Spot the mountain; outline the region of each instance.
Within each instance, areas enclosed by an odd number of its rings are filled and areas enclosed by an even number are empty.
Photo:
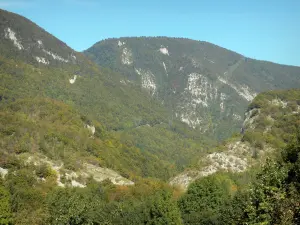
[[[237,107],[252,98],[256,89],[238,82],[236,71],[249,63],[249,59],[230,65],[231,70],[220,77],[207,71],[220,70],[228,64],[218,64],[206,55],[207,67],[211,64],[216,64],[200,74],[201,64],[182,66],[179,61],[181,76],[168,73],[172,62],[166,59],[173,54],[169,45],[159,46],[159,50],[153,54],[154,49],[148,51],[150,69],[142,64],[134,68],[134,51],[128,47],[125,41],[112,42],[123,53],[113,60],[120,59],[128,73],[116,68],[107,69],[96,64],[83,54],[75,51],[27,19],[0,9],[0,218],[0,224],[160,224],[249,224],[262,222],[266,224],[299,224],[299,167],[300,135],[297,140],[294,135],[300,124],[300,91],[296,89],[265,92],[256,96],[246,110],[244,123],[238,121],[239,117],[229,110],[227,104],[230,99],[233,109]],[[297,68],[276,65],[275,78],[269,85],[288,86],[297,85]],[[223,138],[236,130],[231,123],[233,118],[237,121],[234,126],[242,126],[241,132],[218,145],[208,136]],[[158,83],[152,71],[162,69],[153,64],[160,55],[163,60],[163,70],[166,76]],[[287,146],[281,157],[272,162],[268,160],[266,166],[259,168],[266,158],[280,155],[278,149]],[[210,119],[206,128],[191,108],[199,110],[203,118]],[[179,107],[195,116],[184,119],[175,110]],[[174,184],[185,186],[193,182],[185,193]],[[174,77],[182,82],[170,87],[170,82]],[[284,77],[296,80],[278,79],[281,73],[288,74]],[[216,52],[215,57],[224,57],[215,46]],[[258,82],[258,78],[248,77],[250,82]],[[212,99],[216,100],[216,108],[211,108]],[[255,169],[260,171],[254,180]],[[242,79],[247,80],[246,75],[242,73]],[[189,77],[183,72],[190,70]],[[231,57],[242,57],[234,53]],[[209,135],[208,131],[214,131],[213,135]],[[198,119],[195,124],[191,118]],[[115,52],[108,50],[107,55]],[[222,50],[225,55],[230,52]],[[227,128],[226,134],[222,133]]]
[[[88,163],[93,162],[96,166],[113,169],[125,178],[136,179],[140,177],[154,177],[166,180],[183,171],[186,166],[198,162],[197,156],[206,156],[215,142],[206,136],[226,137],[241,127],[244,106],[251,98],[246,93],[256,93],[258,89],[293,86],[298,84],[298,68],[255,61],[210,44],[183,39],[157,38],[137,38],[109,40],[96,44],[108,49],[100,56],[106,58],[108,69],[97,65],[83,54],[75,51],[32,22],[21,16],[0,10],[0,53],[0,104],[3,117],[1,132],[2,141],[1,152],[4,158],[8,155],[19,157],[19,153],[40,158],[47,158],[51,165],[56,161],[60,161],[70,169],[80,170]],[[213,131],[214,135],[204,135],[187,120],[181,119],[184,112],[193,114],[203,132]],[[51,123],[61,125],[55,134],[51,127]],[[161,68],[156,66],[158,62],[162,63],[164,76],[158,76]],[[261,63],[264,76],[258,74],[257,63]],[[4,121],[19,121],[10,127]],[[45,133],[35,124],[44,124]],[[151,68],[153,76],[142,71]],[[200,125],[199,114],[207,127]],[[221,70],[226,68],[228,71],[220,77]],[[59,116],[52,118],[50,113],[55,114],[57,109]],[[251,67],[252,75],[247,77],[247,72]],[[255,82],[266,80],[253,88]],[[28,129],[28,120],[34,128]],[[90,50],[84,53],[92,57]],[[152,78],[161,82],[152,83]],[[72,142],[73,138],[81,142]],[[245,84],[248,88],[240,89]],[[144,62],[144,54],[148,55]],[[5,169],[5,163],[0,167]],[[121,69],[116,68],[120,63]],[[284,73],[285,78],[280,77]],[[187,53],[192,52],[193,56]]]
[[[65,63],[76,64],[85,60],[82,56],[69,47],[63,42],[59,40],[29,20],[16,14],[1,10],[0,17],[0,28],[1,44],[0,42],[1,55],[10,59],[21,60],[36,65],[42,65],[61,66]]]
[[[269,90],[295,88],[300,86],[300,68],[276,64],[269,62],[255,60],[209,43],[180,38],[156,37],[134,37],[130,38],[107,39],[97,43],[83,53],[99,65],[107,67],[123,75],[120,81],[125,85],[134,83],[140,86],[153,98],[158,100],[168,108],[170,118],[177,118],[191,127],[220,140],[230,137],[232,133],[240,130],[243,120],[243,115],[248,105],[258,93]]]
[[[179,185],[185,188],[192,182],[201,177],[206,176],[221,171],[242,172],[251,167],[255,168],[259,168],[262,163],[268,157],[273,157],[278,155],[281,149],[285,148],[294,138],[300,126],[300,89],[292,89],[290,90],[280,90],[264,92],[255,97],[249,106],[245,114],[242,130],[241,134],[233,136],[225,141],[220,145],[210,150],[210,154],[202,155],[198,157],[198,162],[182,173],[171,179],[170,183],[174,185]]]
[[[5,155],[34,154],[41,154],[49,160],[61,160],[63,164],[71,168],[80,170],[85,163],[90,162],[101,167],[113,169],[126,178],[143,177],[157,177],[165,180],[182,170],[193,158],[196,153],[206,150],[213,142],[202,137],[179,120],[170,120],[168,109],[155,99],[144,93],[139,86],[132,84],[125,84],[120,82],[121,75],[104,68],[98,66],[81,53],[75,51],[59,40],[32,22],[21,16],[2,10],[0,10],[0,110],[3,115],[1,134],[2,139],[1,154]],[[5,121],[19,121],[8,126]],[[41,127],[44,123],[45,132]],[[89,129],[93,131],[91,137]],[[1,167],[5,169],[5,163]],[[35,127],[30,129],[26,126]]]

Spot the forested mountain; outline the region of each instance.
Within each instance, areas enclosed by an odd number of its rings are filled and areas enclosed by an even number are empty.
[[[244,112],[251,101],[258,93],[269,90],[295,88],[299,87],[300,83],[300,67],[286,66],[263,61],[254,60],[228,50],[206,42],[180,38],[156,37],[129,38],[109,39],[99,42],[84,52],[90,59],[101,65],[123,74],[120,82],[127,84],[134,83],[141,86],[153,98],[157,99],[168,108],[171,116],[208,135],[222,139],[230,137],[232,133],[239,130],[243,121]]]
[[[299,68],[256,61],[207,43],[184,39],[162,38],[127,38],[106,40],[97,44],[83,54],[75,51],[24,17],[0,9],[0,224],[38,224],[79,224],[174,224],[299,224],[299,159],[300,134],[296,137],[300,122],[300,89],[270,91],[258,94],[262,90],[297,87],[300,82]],[[233,134],[239,127],[242,131],[226,140],[222,139]],[[217,145],[215,138],[223,140]]]
[[[4,11],[0,11],[1,18],[0,22],[1,32],[0,50],[1,54],[0,83],[1,111],[6,115],[11,116],[11,110],[27,118],[31,118],[33,123],[40,121],[47,123],[46,115],[55,114],[56,103],[61,107],[56,110],[62,114],[49,122],[61,123],[61,126],[73,126],[72,122],[65,124],[74,118],[82,118],[75,123],[83,128],[89,126],[93,131],[94,138],[90,140],[87,136],[76,148],[72,142],[68,132],[58,132],[53,134],[52,141],[63,149],[69,148],[80,152],[93,160],[98,165],[111,168],[116,170],[126,177],[138,176],[147,177],[155,177],[166,179],[175,174],[191,161],[194,154],[203,150],[211,142],[199,137],[197,132],[177,120],[170,121],[167,109],[157,101],[146,94],[137,85],[125,85],[120,82],[119,75],[112,72],[108,69],[100,68],[80,53],[76,52],[48,33],[30,21],[20,16]],[[16,127],[10,128],[5,125],[2,129],[2,133],[7,141],[2,142],[1,153],[6,154],[6,145],[17,145],[24,137],[26,141],[33,139],[26,150],[31,153],[41,151],[43,139],[47,139],[47,133],[38,135],[36,139],[27,128],[24,120]],[[64,110],[72,112],[68,120],[64,114]],[[19,108],[11,109],[18,101],[22,102]],[[15,147],[10,147],[14,153],[18,152]],[[49,150],[45,148],[44,153],[49,156]],[[62,159],[71,159],[67,154]],[[48,103],[45,107],[42,99]],[[83,137],[78,133],[78,140]],[[53,148],[53,146],[46,145],[45,147]],[[36,101],[37,107],[32,105]],[[70,140],[64,142],[65,138]],[[52,158],[57,155],[53,153]],[[12,129],[10,132],[5,129]],[[14,139],[12,144],[10,139]],[[78,160],[74,158],[74,162]]]

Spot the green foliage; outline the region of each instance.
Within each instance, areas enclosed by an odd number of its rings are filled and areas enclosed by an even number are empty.
[[[248,224],[298,224],[300,220],[300,210],[298,201],[300,196],[299,189],[299,177],[300,172],[299,167],[300,139],[299,136],[297,140],[296,140],[286,147],[282,153],[282,158],[276,160],[269,160],[257,176],[257,181],[254,182],[250,190],[250,197],[247,205],[245,209],[246,215],[244,221]]]
[[[170,192],[161,190],[148,196],[143,196],[141,200],[135,199],[132,195],[131,199],[120,201],[109,201],[106,196],[111,192],[116,193],[113,189],[109,190],[105,184],[97,187],[90,187],[86,189],[57,189],[50,193],[47,201],[49,212],[49,223],[54,224],[122,224],[126,225],[135,224],[171,224],[178,225],[182,224],[179,211],[175,201],[173,200]]]
[[[276,154],[272,158],[267,160],[262,168],[254,168],[244,174],[238,175],[227,174],[227,176],[217,174],[204,178],[198,180],[190,185],[187,191],[179,201],[179,206],[182,213],[182,217],[185,224],[256,224],[278,224],[282,225],[293,224],[299,224],[300,220],[300,210],[299,203],[300,191],[300,186],[299,182],[300,178],[300,132],[297,137],[294,136],[293,140],[281,151],[281,155]],[[231,187],[231,191],[228,191],[228,187]]]
[[[0,182],[0,224],[3,225],[7,225],[12,224],[12,220],[11,203],[11,196],[9,192],[2,183],[1,179]]]
[[[149,199],[144,210],[144,212],[146,215],[146,224],[157,225],[171,224],[176,225],[182,224],[181,218],[179,209],[178,209],[176,204],[172,199],[171,193],[164,191],[156,193]]]
[[[242,141],[246,141],[253,145],[254,146],[259,148],[262,149],[263,145],[263,137],[260,132],[256,131],[247,131],[244,136],[243,135]]]
[[[49,224],[57,224],[61,225],[66,224],[95,224],[95,216],[98,216],[97,213],[98,209],[101,215],[101,208],[103,208],[103,202],[99,199],[97,195],[94,196],[85,189],[58,189],[53,192],[49,194],[47,201],[48,208],[50,217],[49,218]]]
[[[250,117],[253,119],[253,124],[247,127],[245,127],[246,131],[242,139],[243,141],[247,141],[254,147],[258,149],[263,149],[266,144],[277,149],[284,148],[292,139],[300,124],[300,106],[298,103],[300,96],[300,91],[296,89],[289,90],[281,90],[265,92],[258,95],[248,107],[253,110]]]
[[[243,224],[243,219],[244,221],[245,214],[244,210],[247,206],[249,198],[249,193],[244,190],[238,190],[235,194],[232,199],[228,199],[225,203],[225,204],[220,205],[219,217],[217,222],[216,224],[224,225],[233,224],[231,225],[238,224]]]
[[[183,138],[181,134],[176,133],[170,130],[168,126],[162,125],[157,125],[152,127],[144,126],[123,131],[115,132],[107,131],[101,124],[94,120],[90,120],[82,116],[72,107],[62,102],[45,98],[35,98],[33,99],[20,99],[10,104],[6,104],[0,111],[0,136],[3,140],[0,144],[0,149],[3,154],[16,154],[27,153],[31,154],[40,153],[53,160],[62,160],[66,169],[75,170],[79,170],[83,161],[90,161],[97,165],[114,169],[120,172],[123,176],[127,177],[144,176],[158,177],[166,180],[171,176],[182,169],[184,165],[188,164],[193,156],[201,150],[203,141],[201,139],[189,138]],[[36,172],[38,176],[47,176],[50,172],[47,168],[41,167]],[[85,127],[88,122],[94,125],[96,129],[95,135],[91,138],[91,132]]]
[[[120,83],[122,76],[107,69],[98,67],[82,54],[75,52],[66,45],[30,21],[18,15],[1,10],[0,26],[3,33],[8,25],[23,41],[24,51],[18,51],[10,40],[3,38],[6,34],[2,33],[2,41],[0,45],[1,55],[0,60],[0,102],[1,112],[0,131],[4,142],[2,142],[1,151],[18,154],[37,152],[41,152],[52,159],[63,160],[69,169],[78,169],[78,158],[80,162],[83,155],[90,158],[102,166],[109,167],[117,170],[128,177],[135,176],[148,176],[166,179],[180,171],[192,154],[198,150],[195,146],[192,151],[185,152],[183,148],[177,148],[179,154],[169,153],[172,146],[168,140],[164,140],[169,148],[147,144],[140,149],[140,143],[126,144],[126,138],[120,140],[119,132],[126,137],[126,133],[137,129],[129,135],[134,139],[141,135],[137,127],[148,124],[152,126],[159,124],[169,124],[169,115],[167,109],[154,99],[143,92],[140,87],[132,84],[124,85]],[[187,136],[191,139],[199,135],[177,120],[173,120],[173,127],[164,126],[165,131],[169,133],[182,143]],[[86,124],[96,126],[95,140],[88,140],[87,133],[84,128]],[[64,63],[46,54],[43,49],[68,60],[68,63]],[[44,65],[37,62],[35,56],[42,57],[49,61],[49,65]],[[152,147],[164,155],[164,159],[158,159],[152,151]],[[160,138],[155,129],[150,127],[149,131],[154,138]],[[77,74],[77,81],[73,84],[69,84],[69,79],[73,77]],[[196,140],[193,145],[201,146],[202,141]],[[42,47],[37,43],[42,40]]]
[[[74,65],[63,69],[52,67],[37,67],[17,61],[0,57],[3,63],[0,72],[0,96],[4,96],[0,102],[1,109],[0,130],[7,141],[2,147],[6,152],[19,154],[39,151],[54,159],[61,159],[69,162],[67,167],[75,169],[74,163],[80,151],[86,150],[86,155],[92,155],[97,158],[101,165],[115,169],[128,176],[136,175],[156,177],[166,179],[180,171],[190,158],[203,146],[211,145],[213,142],[204,138],[199,139],[199,134],[178,121],[173,121],[173,126],[167,126],[168,117],[167,110],[160,104],[141,92],[140,88],[135,86],[121,86],[118,75],[112,76],[110,71],[96,69],[79,77],[75,84],[71,85],[68,80],[78,68]],[[166,138],[162,141],[168,146],[138,143],[130,143],[126,138],[127,133],[136,140],[146,133],[138,128],[147,124],[151,125],[147,132],[155,139],[163,139],[162,132],[157,133],[156,125],[162,124],[166,133],[176,138],[181,144],[186,142],[187,137],[192,148],[190,152],[182,148],[177,148],[176,156],[171,151],[173,147],[172,141]],[[88,140],[88,133],[84,128],[85,124],[95,125],[96,130],[94,136],[96,140]],[[22,70],[22,78],[15,79],[14,70]],[[159,160],[154,154],[153,149],[165,156]],[[164,174],[157,168],[163,168]],[[98,150],[101,141],[101,151]]]
[[[41,186],[35,177],[33,172],[34,168],[29,167],[25,167],[21,169],[9,174],[5,182],[11,196],[11,209],[14,215],[13,220],[13,224],[43,224],[47,216],[47,212],[45,210],[44,198],[45,194],[49,189],[46,185]]]
[[[179,207],[181,211],[184,224],[217,224],[219,220],[221,206],[225,204],[225,202],[229,200],[236,190],[236,186],[228,176],[220,174],[202,178],[196,181],[190,185],[187,192],[179,201]]]
[[[51,168],[46,164],[42,164],[42,165],[37,166],[35,173],[39,178],[46,178],[52,174]]]

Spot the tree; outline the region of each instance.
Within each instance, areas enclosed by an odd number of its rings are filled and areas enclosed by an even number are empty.
[[[226,176],[222,174],[217,174],[202,178],[192,183],[188,189],[187,193],[179,200],[178,204],[181,211],[183,220],[185,224],[217,224],[220,216],[219,212],[222,207],[231,197],[232,192],[235,188],[234,183]]]
[[[12,224],[12,215],[10,201],[10,194],[8,190],[3,186],[2,186],[0,182],[0,224],[3,225],[1,224],[5,225]]]
[[[280,158],[275,160],[268,160],[262,170],[257,176],[257,180],[252,185],[250,189],[250,197],[248,205],[245,209],[245,216],[244,221],[248,224],[283,224],[281,225],[290,224],[300,224],[300,206],[299,202],[300,196],[300,160],[299,156],[300,150],[300,135],[289,145],[284,149]]]
[[[172,198],[172,196],[170,192],[165,190],[163,190],[156,193],[152,196],[150,197],[146,203],[144,210],[145,219],[145,224],[152,225],[163,225],[167,224],[172,225],[178,225],[182,224],[182,222],[180,212],[177,206],[175,201]]]
[[[93,196],[89,190],[90,189],[68,188],[62,189],[58,188],[51,193],[50,193],[47,200],[47,204],[49,212],[49,224],[55,224],[59,225],[68,224],[76,225],[83,224],[100,224],[102,223],[97,223],[99,219],[95,213],[97,213],[97,209],[101,214],[102,203],[100,199],[97,195]]]

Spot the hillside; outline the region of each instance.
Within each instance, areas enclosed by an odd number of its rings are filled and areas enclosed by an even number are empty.
[[[124,75],[120,80],[124,85],[134,83],[142,87],[152,98],[157,99],[167,107],[171,118],[177,118],[191,127],[220,140],[229,137],[241,127],[243,120],[243,115],[248,105],[258,93],[266,90],[297,88],[300,84],[300,68],[296,67],[280,65],[263,61],[254,60],[215,45],[205,42],[179,38],[157,37],[143,37],[137,38],[129,38],[109,39],[98,42],[83,53],[99,65],[107,67]]]
[[[75,65],[83,64],[88,61],[80,54],[79,54],[62,42],[29,20],[21,16],[2,10],[1,9],[0,18],[0,28],[1,44],[0,42],[1,55],[9,59],[19,60],[36,65],[40,65],[61,67],[66,63]]]
[[[1,32],[0,39],[0,100],[1,112],[11,105],[23,100],[24,107],[31,105],[30,98],[34,102],[34,98],[55,100],[64,107],[71,107],[78,117],[82,117],[82,127],[88,125],[95,128],[95,133],[99,135],[98,139],[90,140],[84,139],[84,143],[91,142],[93,144],[81,146],[79,151],[102,160],[101,165],[115,170],[127,177],[141,176],[146,177],[156,177],[166,179],[180,171],[188,164],[197,152],[205,151],[206,147],[214,143],[209,140],[201,137],[193,130],[178,120],[170,121],[168,110],[158,102],[143,92],[139,86],[132,84],[125,85],[120,82],[120,75],[109,70],[98,66],[92,62],[82,54],[75,51],[27,19],[17,15],[1,10],[0,28]],[[29,147],[28,151],[32,153],[36,151],[41,152],[42,146],[35,142],[35,151]],[[27,132],[23,133],[29,140],[33,138],[34,133]],[[63,147],[74,149],[69,141]],[[39,102],[36,109],[37,114],[41,111]],[[27,111],[21,113],[26,117],[30,117]],[[56,120],[62,123],[63,115]],[[105,143],[102,147],[98,147],[98,142]],[[9,150],[3,147],[3,151]],[[53,154],[52,159],[57,156]],[[49,109],[53,109],[50,104]],[[55,115],[55,111],[50,111]],[[51,128],[50,124],[47,129]]]
[[[281,90],[264,92],[255,97],[246,111],[241,133],[225,141],[220,145],[210,150],[210,154],[203,155],[199,156],[198,162],[184,172],[171,179],[170,183],[174,185],[179,185],[185,188],[193,181],[201,177],[206,176],[221,171],[242,172],[251,167],[258,169],[267,157],[273,157],[279,154],[281,149],[286,147],[294,138],[300,126],[300,89],[292,89],[290,90]]]
[[[21,16],[0,9],[0,224],[37,225],[52,224],[56,225],[83,224],[172,224],[177,225],[190,224],[221,224],[299,224],[300,218],[299,201],[300,191],[300,130],[300,94],[300,89],[283,89],[299,86],[299,68],[279,65],[247,59],[240,55],[207,43],[184,39],[162,38],[128,38],[105,40],[83,54],[75,51],[32,22]],[[282,88],[257,94],[260,90]],[[217,146],[215,139],[223,140]]]

